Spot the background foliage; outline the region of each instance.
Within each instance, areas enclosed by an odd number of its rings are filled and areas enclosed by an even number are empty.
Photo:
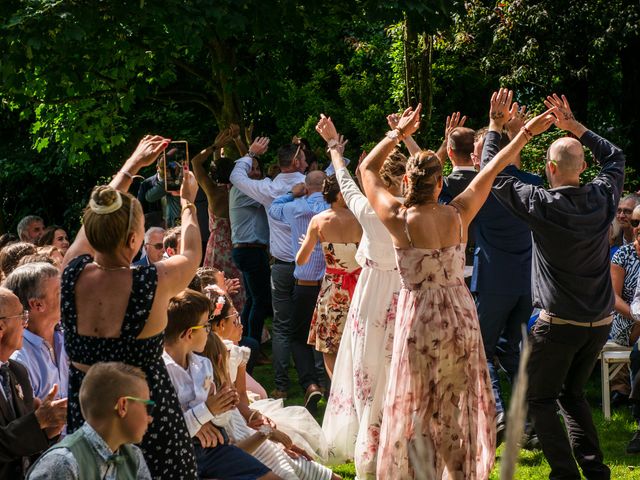
[[[274,147],[288,141],[295,134],[307,137],[319,151],[321,146],[313,127],[320,111],[330,115],[350,141],[347,154],[356,159],[361,148],[370,148],[386,129],[385,115],[422,100],[425,116],[418,142],[425,147],[436,148],[441,140],[445,115],[457,109],[468,115],[471,128],[484,126],[490,92],[502,85],[516,89],[519,101],[539,111],[543,96],[553,91],[567,93],[581,121],[623,146],[633,167],[638,151],[639,71],[639,3],[626,0],[575,2],[567,0],[457,1],[431,0],[324,2],[284,0],[162,0],[4,0],[0,5],[0,231],[13,229],[19,218],[28,213],[41,213],[47,223],[62,223],[73,229],[91,186],[109,177],[143,134],[153,132],[190,141],[192,153],[211,142],[217,131],[232,122],[255,125],[254,133],[271,136]],[[553,131],[536,141],[523,156],[526,166],[539,170],[548,140],[558,134]],[[628,176],[629,188],[638,188],[634,174]]]

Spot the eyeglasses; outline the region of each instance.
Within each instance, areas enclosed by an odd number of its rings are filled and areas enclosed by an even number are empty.
[[[630,219],[629,221],[630,225],[634,228],[637,228],[640,224],[640,219]]]
[[[617,214],[621,214],[622,213],[625,215],[631,215],[633,211],[633,209],[629,209],[619,208],[617,210]]]
[[[190,327],[191,330],[195,330],[199,329],[204,328],[207,333],[210,333],[212,329],[212,323],[210,322],[205,323],[207,324],[202,325],[198,325]]]
[[[22,319],[22,326],[25,327],[28,325],[29,317],[29,313],[27,310],[23,310],[20,314],[9,316],[0,317],[0,320],[15,318],[21,317]]]
[[[158,250],[163,250],[164,248],[164,247],[163,243],[156,243],[150,244],[152,243],[147,243],[144,245],[149,246],[151,246]]]
[[[123,396],[125,397],[120,397],[128,400],[142,403],[146,406],[147,415],[151,416],[155,408],[156,404],[156,402],[152,400],[148,400],[132,396]],[[118,405],[116,404],[114,408],[114,410],[118,410]]]
[[[224,317],[224,319],[228,318],[232,318],[235,317],[234,321],[233,322],[234,326],[238,327],[242,325],[241,322],[240,318],[240,314],[237,312],[235,313]]]

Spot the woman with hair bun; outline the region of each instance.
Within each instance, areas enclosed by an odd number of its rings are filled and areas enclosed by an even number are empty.
[[[330,204],[330,208],[312,217],[304,240],[296,256],[296,264],[302,265],[308,262],[316,244],[321,242],[326,264],[325,274],[313,315],[307,342],[314,347],[316,351],[322,352],[327,373],[332,378],[337,354],[350,305],[361,269],[355,257],[362,234],[362,228],[353,214],[347,207],[335,175],[331,175],[324,180],[322,193],[325,201]],[[341,142],[342,148],[345,142]]]
[[[415,110],[408,108],[400,118],[397,128],[389,132],[363,162],[362,173],[365,192],[372,206],[392,237],[402,285],[397,308],[392,361],[384,407],[377,467],[378,478],[488,479],[495,457],[495,406],[474,302],[464,282],[465,246],[468,226],[486,199],[497,175],[509,162],[510,145],[504,148],[449,205],[438,204],[438,199],[443,183],[440,161],[432,151],[423,151],[410,158],[403,181],[406,193],[404,205],[386,191],[379,173],[382,162],[398,143],[418,129],[421,108],[419,104]],[[492,96],[491,115],[510,116],[512,92],[503,89]],[[528,122],[519,135],[529,138],[544,131],[551,125],[553,117],[546,112]]]
[[[144,241],[144,217],[141,205],[136,198],[127,193],[133,177],[142,167],[152,164],[171,141],[160,136],[145,136],[109,185],[94,187],[83,217],[83,226],[64,258],[61,294],[62,323],[65,329],[65,347],[71,362],[69,379],[68,432],[73,432],[83,424],[78,398],[80,384],[89,367],[98,362],[118,361],[140,367],[148,377],[151,399],[157,404],[154,419],[144,437],[141,447],[153,478],[196,479],[197,475],[193,449],[180,406],[162,358],[164,333],[167,323],[167,310],[170,299],[186,288],[195,273],[201,258],[201,242],[194,202],[197,189],[195,178],[186,165],[180,194],[182,206],[182,237],[180,254],[148,266],[130,267],[132,260]],[[137,410],[138,399],[127,397],[129,408]]]

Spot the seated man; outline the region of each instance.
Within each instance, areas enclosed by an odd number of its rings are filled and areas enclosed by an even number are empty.
[[[31,457],[46,449],[52,441],[57,439],[66,422],[67,400],[53,401],[58,386],[53,387],[43,402],[35,401],[26,370],[21,364],[10,359],[11,354],[22,345],[22,332],[29,316],[17,297],[8,289],[0,287],[0,387],[0,462],[0,479],[22,479]]]
[[[28,479],[63,479],[67,480],[101,478],[152,479],[140,449],[132,444],[141,442],[149,424],[152,420],[151,413],[155,403],[151,400],[149,390],[144,372],[138,368],[118,362],[95,363],[87,372],[80,389],[80,405],[86,421],[81,428],[48,450],[34,465],[28,474]]]
[[[21,348],[12,354],[11,358],[23,364],[27,369],[34,396],[43,400],[54,385],[58,384],[57,398],[67,398],[69,362],[64,346],[63,332],[57,328],[60,320],[60,279],[59,270],[49,263],[37,262],[23,265],[17,268],[7,277],[3,285],[10,290],[19,298],[22,305],[29,313],[29,322],[23,333],[23,343]]]

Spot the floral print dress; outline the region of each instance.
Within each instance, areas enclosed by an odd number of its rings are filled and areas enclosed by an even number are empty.
[[[316,306],[312,319],[308,341],[317,351],[330,354],[337,354],[349,308],[361,268],[354,258],[359,244],[349,243],[334,243],[322,242],[326,265],[325,275]]]
[[[439,249],[397,248],[396,255],[402,283],[397,309],[392,361],[382,423],[378,456],[378,478],[387,479],[397,478],[460,479],[471,480],[488,478],[494,463],[495,453],[495,405],[474,301],[464,282],[465,243]]]

